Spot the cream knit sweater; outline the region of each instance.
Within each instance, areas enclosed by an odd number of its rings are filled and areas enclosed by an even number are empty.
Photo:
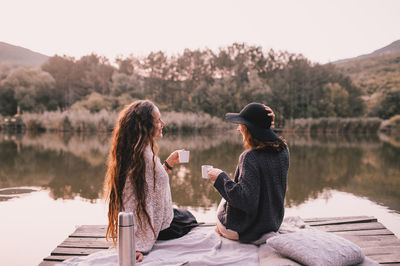
[[[169,182],[169,178],[158,157],[155,157],[155,188],[154,190],[153,168],[154,164],[153,159],[153,153],[149,145],[145,151],[144,155],[145,159],[146,167],[145,173],[146,177],[146,183],[145,187],[146,195],[146,209],[150,217],[151,222],[157,236],[161,230],[168,228],[173,218],[173,210],[171,196],[171,192]],[[123,203],[126,212],[133,212],[134,220],[135,238],[136,250],[145,253],[149,252],[152,248],[156,240],[144,214],[141,218],[144,231],[140,230],[136,216],[137,199],[133,189],[133,187],[129,179],[126,179],[126,181],[123,193]]]

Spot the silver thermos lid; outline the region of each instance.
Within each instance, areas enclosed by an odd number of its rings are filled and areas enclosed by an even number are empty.
[[[120,212],[118,216],[118,222],[119,226],[133,226],[133,213],[131,212]]]

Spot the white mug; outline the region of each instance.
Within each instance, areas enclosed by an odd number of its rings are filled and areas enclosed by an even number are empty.
[[[182,163],[188,163],[189,161],[189,157],[190,151],[183,150],[178,152],[179,158],[179,162]]]
[[[202,178],[206,179],[210,178],[208,176],[207,170],[210,168],[214,168],[213,167],[212,165],[202,165],[201,168],[202,174]]]

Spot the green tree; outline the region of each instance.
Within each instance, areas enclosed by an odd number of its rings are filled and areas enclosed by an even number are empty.
[[[80,78],[80,84],[76,84],[82,88],[82,96],[86,95],[92,92],[97,92],[103,94],[108,94],[109,92],[111,82],[114,69],[109,63],[108,59],[104,57],[94,54],[89,55],[81,57],[76,63],[76,68],[79,69],[79,72],[84,74]]]
[[[102,110],[103,109],[111,111],[113,106],[113,102],[112,101],[109,97],[101,95],[100,93],[96,92],[92,92],[92,93],[88,95],[83,99],[79,101],[78,101],[71,106],[71,109],[79,109],[83,108],[88,110],[91,112],[98,112]]]
[[[144,95],[141,85],[141,81],[139,76],[135,74],[130,74],[130,75],[123,73],[115,72],[113,75],[110,90],[112,96],[117,96],[117,97],[123,94],[127,93],[133,96],[133,97],[142,98]]]
[[[17,112],[17,101],[15,100],[13,88],[4,84],[4,81],[12,70],[12,67],[6,64],[4,64],[0,63],[0,114],[8,116],[13,115]]]
[[[384,119],[387,119],[396,115],[400,114],[400,89],[396,89],[398,90],[391,90],[387,92],[379,106],[381,107],[378,110],[378,116]]]
[[[61,109],[65,109],[69,107],[75,100],[75,88],[74,82],[77,73],[74,69],[75,63],[75,59],[72,57],[60,56],[56,55],[50,58],[46,63],[42,65],[42,69],[50,74],[54,78],[55,82],[55,86],[56,92],[54,96],[58,102]]]
[[[51,75],[41,70],[36,69],[18,68],[11,72],[2,82],[2,86],[8,91],[13,90],[14,94],[13,96],[16,102],[21,108],[23,111],[40,112],[47,110],[55,110],[57,107],[57,101],[53,99],[55,88],[54,86],[55,82]],[[6,94],[10,96],[12,94]]]
[[[13,115],[17,113],[17,106],[18,104],[14,96],[14,89],[7,86],[2,85],[0,81],[0,114],[7,116],[9,116]]]

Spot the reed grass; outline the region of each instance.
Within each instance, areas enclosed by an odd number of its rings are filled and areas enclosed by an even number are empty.
[[[32,131],[67,132],[111,132],[117,120],[118,113],[104,110],[104,109],[96,113],[92,113],[85,109],[73,109],[75,110],[62,111],[49,111],[41,113],[24,113],[22,116],[22,120],[27,130]],[[199,132],[203,130],[214,129],[221,129],[232,128],[231,124],[223,121],[216,117],[211,117],[210,115],[202,113],[198,114],[193,113],[163,112],[162,117],[166,124],[167,131],[174,132]]]
[[[104,132],[111,131],[116,120],[117,114],[114,112],[108,112],[104,109],[97,113],[92,113],[85,109],[78,109],[80,110],[56,111],[47,111],[43,113],[24,113],[22,116],[22,120],[25,125],[27,130],[40,131],[63,131],[67,132],[71,131],[78,132]]]
[[[225,129],[232,128],[232,124],[224,121],[219,118],[210,116],[209,114],[203,113],[197,113],[199,114],[184,112],[186,113],[180,112],[176,112],[166,112],[162,113],[162,118],[166,124],[166,130],[174,132],[197,132],[205,130],[212,130]]]
[[[400,134],[400,115],[395,115],[389,119],[382,122],[382,124],[380,128],[380,131],[391,134]]]
[[[343,118],[329,117],[327,118],[320,118],[296,119],[289,121],[285,122],[285,130],[300,132],[310,133],[327,134],[345,134],[349,133],[366,134],[375,134],[378,132],[382,122],[382,119],[374,117],[350,118]]]

